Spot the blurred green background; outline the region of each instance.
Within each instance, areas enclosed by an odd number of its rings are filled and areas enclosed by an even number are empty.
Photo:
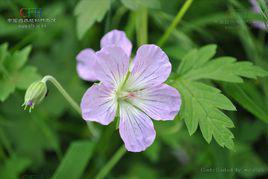
[[[87,125],[82,119],[69,105],[53,85],[48,85],[49,92],[45,100],[30,113],[24,111],[21,105],[24,100],[24,94],[29,84],[47,74],[52,75],[56,78],[77,102],[81,100],[83,93],[92,84],[81,80],[76,73],[76,56],[83,48],[92,48],[99,51],[100,39],[105,33],[113,29],[124,30],[133,43],[135,53],[138,46],[144,39],[139,36],[140,22],[140,9],[146,9],[148,16],[148,43],[156,44],[172,21],[185,1],[181,0],[86,0],[79,1],[67,0],[36,1],[31,0],[0,0],[0,151],[0,179],[27,178],[94,178],[122,144],[119,134],[114,125],[104,126],[94,124],[98,131],[98,137],[92,137]],[[126,153],[105,178],[131,178],[135,179],[180,178],[268,178],[268,78],[261,78],[256,80],[248,80],[238,86],[224,83],[213,83],[216,87],[220,88],[235,104],[237,111],[228,113],[235,125],[232,131],[234,135],[235,151],[220,147],[214,140],[209,144],[204,140],[199,129],[194,135],[190,136],[184,123],[179,116],[173,121],[165,122],[154,121],[157,137],[153,145],[144,152],[140,153]],[[182,20],[165,43],[161,47],[169,56],[174,70],[178,67],[183,57],[189,50],[208,44],[218,44],[217,56],[232,56],[240,60],[248,60],[268,71],[268,49],[267,32],[253,27],[251,22],[262,19],[252,11],[250,2],[243,0],[194,0]],[[55,19],[55,22],[45,23],[47,27],[20,27],[18,23],[9,22],[9,19],[20,18],[20,8],[42,8],[42,14],[44,18]],[[2,66],[7,57],[12,62],[6,73]]]

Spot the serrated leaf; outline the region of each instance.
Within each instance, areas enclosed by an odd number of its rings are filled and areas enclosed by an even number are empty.
[[[179,75],[182,75],[194,69],[203,65],[204,64],[214,56],[216,52],[216,45],[208,45],[198,49],[200,50],[195,49],[186,54],[182,61],[182,62],[179,67],[178,72]]]
[[[88,162],[92,155],[94,147],[94,143],[93,143],[89,141],[76,141],[71,144],[66,153],[60,165],[57,169],[55,173],[52,178],[55,179],[78,178],[81,178],[81,176]]]
[[[77,17],[77,34],[79,39],[80,39],[84,36],[87,31],[96,21],[99,22],[101,21],[108,10],[110,6],[110,0],[83,0],[79,1],[76,7],[74,12]]]
[[[221,91],[213,87],[204,84],[199,82],[196,82],[180,80],[178,83],[178,87],[183,99],[183,107],[181,110],[181,114],[185,121],[187,127],[191,136],[195,132],[199,124],[202,133],[207,142],[210,143],[213,136],[218,143],[223,147],[226,147],[233,150],[234,146],[233,140],[234,136],[229,129],[230,128],[234,127],[233,123],[229,117],[219,110],[221,109],[226,110],[235,110],[235,108],[231,101],[228,98],[221,94]]]
[[[186,54],[181,63],[177,72],[179,76],[177,86],[182,96],[183,104],[181,110],[181,114],[191,135],[196,131],[199,125],[203,136],[208,143],[211,141],[212,137],[214,137],[218,144],[233,150],[234,146],[233,139],[234,137],[229,128],[235,127],[234,126],[230,118],[220,110],[235,110],[235,108],[229,99],[222,94],[218,89],[204,84],[200,82],[196,82],[197,80],[206,79],[230,82],[243,82],[242,77],[253,78],[267,76],[268,72],[259,67],[255,66],[250,62],[245,61],[241,62],[237,62],[235,58],[229,57],[222,57],[210,60],[216,53],[216,45],[209,45],[199,49],[195,49]]]
[[[208,79],[222,81],[238,83],[244,82],[243,81],[242,77],[250,78],[255,79],[258,77],[263,77],[268,75],[268,72],[257,66],[254,66],[251,62],[245,61],[237,62],[236,58],[230,57],[220,57],[215,59],[209,60],[215,55],[216,45],[210,45],[201,48],[198,50],[193,50],[188,53],[183,60],[178,70],[178,74],[185,79],[189,80],[193,80]]]

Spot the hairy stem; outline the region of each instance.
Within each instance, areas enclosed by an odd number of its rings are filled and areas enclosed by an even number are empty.
[[[81,116],[81,110],[79,106],[66,91],[61,85],[53,76],[48,75],[46,76],[41,80],[45,83],[48,81],[50,81],[59,91],[69,103]]]
[[[80,107],[74,100],[66,91],[62,86],[53,76],[47,75],[46,76],[45,75],[41,81],[43,81],[45,83],[48,81],[50,81],[59,91],[63,96],[75,110],[76,111],[81,115],[82,114],[81,111]],[[87,123],[88,125],[88,127],[93,136],[97,136],[97,135],[96,131],[91,123]]]

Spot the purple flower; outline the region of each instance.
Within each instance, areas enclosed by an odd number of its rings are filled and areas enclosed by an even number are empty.
[[[78,74],[83,80],[90,81],[96,81],[97,79],[94,73],[94,66],[96,59],[96,55],[94,51],[94,50],[88,48],[83,50],[78,54],[76,58],[77,60],[77,70]],[[125,50],[125,52],[128,56],[129,57],[131,53],[132,45],[131,43],[123,31],[115,30],[113,30],[105,35],[101,40],[101,48],[109,46],[116,46],[120,47]]]
[[[131,49],[131,45],[123,32],[113,31],[105,35],[101,41],[102,49],[94,54],[94,67],[91,68],[95,78],[101,82],[99,84],[95,84],[87,90],[82,99],[81,106],[83,119],[97,122],[103,125],[107,125],[113,121],[118,113],[119,117],[119,133],[125,144],[127,150],[133,152],[138,152],[143,151],[153,143],[156,133],[151,119],[158,120],[173,120],[180,109],[181,103],[180,93],[174,88],[164,83],[167,79],[171,71],[171,64],[166,54],[156,45],[142,45],[137,51],[137,53],[132,62],[130,58]]]
[[[251,3],[253,7],[252,8],[253,11],[257,13],[261,13],[261,9],[259,5],[258,4],[257,0],[250,0],[250,4]],[[267,30],[268,28],[267,29],[267,24],[263,23],[265,22],[255,21],[257,22],[253,22],[253,25],[257,28],[264,30]]]

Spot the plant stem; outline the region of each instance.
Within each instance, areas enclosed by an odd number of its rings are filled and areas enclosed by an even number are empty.
[[[138,10],[137,9],[136,16],[136,28],[137,38],[138,46],[142,46],[140,45],[145,44],[148,42],[148,38],[147,34],[148,30],[148,16],[147,9],[144,7],[143,7]]]
[[[81,110],[79,106],[66,91],[61,85],[53,76],[47,75],[41,80],[45,83],[48,81],[50,81],[59,91],[70,104],[81,116]]]
[[[157,45],[159,46],[163,46],[163,45],[168,39],[173,30],[174,30],[181,20],[191,5],[193,1],[194,0],[186,0],[186,1],[183,5],[170,25],[167,29],[164,34],[158,42]]]
[[[110,171],[114,166],[121,158],[126,152],[125,147],[122,145],[113,156],[107,164],[106,162],[106,164],[96,176],[95,178],[98,179],[103,179]]]
[[[42,80],[45,84],[48,81],[50,81],[59,91],[69,103],[80,115],[82,114],[81,111],[80,107],[66,91],[61,85],[53,76],[48,75],[44,76]],[[88,127],[92,135],[95,137],[97,136],[97,132],[94,128],[92,124],[89,122],[87,122]]]

